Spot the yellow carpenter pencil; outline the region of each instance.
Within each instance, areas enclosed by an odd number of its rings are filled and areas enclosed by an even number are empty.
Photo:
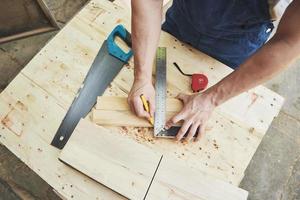
[[[153,124],[154,126],[154,120],[150,113],[150,110],[148,102],[144,96],[145,95],[141,95],[140,97],[142,101],[144,108],[150,115],[150,118],[148,119],[152,126]]]

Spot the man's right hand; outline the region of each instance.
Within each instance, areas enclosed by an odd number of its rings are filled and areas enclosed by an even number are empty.
[[[155,91],[152,82],[148,80],[135,80],[128,96],[128,104],[129,104],[132,111],[133,112],[139,117],[143,117],[147,119],[148,119],[152,116],[154,116],[155,106]],[[143,104],[141,100],[141,95],[145,95],[144,96],[149,103],[150,109],[150,114],[146,111],[145,110]]]
[[[163,0],[131,0],[132,10],[132,21],[131,26],[132,49],[134,53],[134,76],[135,80],[132,87],[128,97],[128,102],[132,111],[139,117],[143,117],[148,119],[152,116],[154,116],[155,106],[155,91],[152,82],[152,72],[153,62],[155,57],[155,53],[158,45],[161,29],[162,16],[163,6]],[[143,104],[141,98],[142,94],[149,103],[150,110],[150,114],[144,110]]]

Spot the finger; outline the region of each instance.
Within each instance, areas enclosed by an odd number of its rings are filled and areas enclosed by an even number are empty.
[[[135,111],[134,107],[133,106],[131,98],[128,97],[127,100],[127,102],[129,106],[131,111],[135,114],[136,114]]]
[[[146,111],[145,110],[142,102],[139,97],[137,97],[133,100],[133,104],[136,115],[139,117],[149,118],[150,117],[148,112]]]
[[[137,115],[135,111],[134,107],[132,103],[128,104],[130,105],[130,110],[136,115]]]
[[[179,131],[176,136],[177,141],[180,141],[186,133],[190,127],[192,123],[192,120],[185,120],[185,121]]]
[[[193,138],[196,133],[197,129],[198,128],[200,124],[198,123],[194,124],[193,124],[190,129],[187,138],[186,136],[186,141],[188,141],[188,142]]]
[[[184,119],[184,114],[185,113],[181,112],[175,115],[170,119],[168,120],[165,126],[166,129],[168,129],[175,125],[176,124],[180,121]]]
[[[199,129],[198,130],[198,134],[195,140],[196,143],[198,141],[204,136],[205,132],[205,124],[201,124]]]
[[[189,96],[185,94],[181,93],[179,94],[178,94],[176,98],[184,102],[185,104],[187,101]]]

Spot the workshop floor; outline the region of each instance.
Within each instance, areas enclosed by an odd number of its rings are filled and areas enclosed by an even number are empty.
[[[245,177],[240,186],[250,192],[249,200],[300,200],[300,85],[300,60],[285,72],[267,83],[266,86],[285,97],[286,101],[284,106],[278,117],[275,119],[257,151],[246,172]],[[0,145],[0,200],[31,199],[51,200],[60,198],[52,191],[52,188],[20,161],[3,146]],[[18,73],[29,61],[56,33],[52,32],[0,45],[0,93]],[[63,26],[88,0],[46,0],[51,11],[59,23]]]

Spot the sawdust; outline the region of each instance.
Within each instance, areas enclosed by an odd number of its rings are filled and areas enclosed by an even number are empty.
[[[147,142],[153,144],[155,144],[156,141],[153,135],[153,129],[151,128],[132,127],[127,127],[123,126],[121,129],[120,133],[128,136],[132,138],[138,142],[139,143]]]

